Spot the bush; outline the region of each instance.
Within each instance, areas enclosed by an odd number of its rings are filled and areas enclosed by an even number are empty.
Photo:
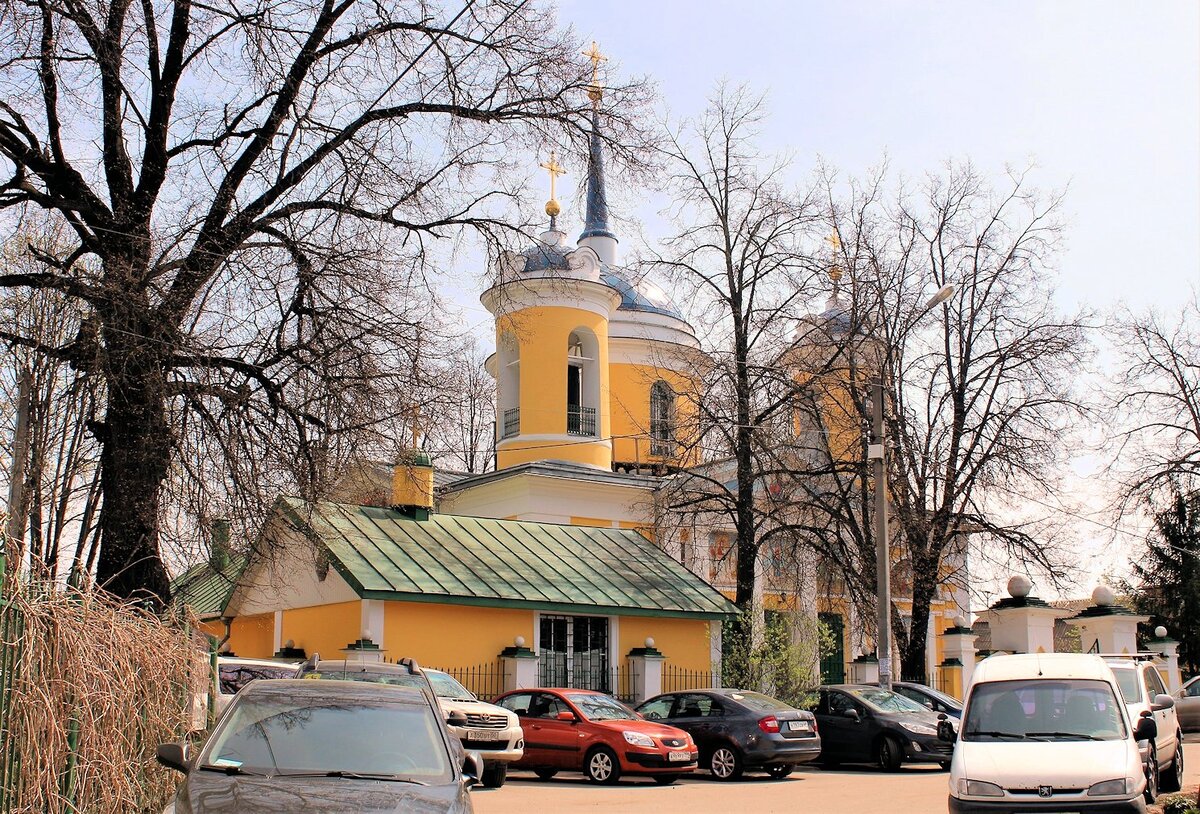
[[[1162,808],[1164,814],[1200,814],[1200,808],[1197,808],[1196,800],[1194,795],[1183,793],[1164,796],[1159,798],[1158,803]]]
[[[820,684],[820,655],[833,641],[833,635],[827,625],[806,615],[794,613],[771,613],[766,618],[762,642],[757,648],[751,645],[750,621],[746,614],[726,623],[723,629],[723,661],[722,680],[724,686],[758,690],[800,708],[811,708],[817,699],[813,688]]]

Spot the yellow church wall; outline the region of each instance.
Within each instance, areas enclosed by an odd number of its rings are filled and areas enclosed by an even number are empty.
[[[504,648],[513,645],[515,636],[523,636],[530,648],[534,643],[533,614],[530,610],[428,603],[388,601],[384,603],[384,638],[382,646],[388,651],[386,655],[389,660],[405,657],[415,658],[419,663],[434,667],[458,667],[493,662]]]
[[[697,406],[692,395],[697,390],[693,378],[681,373],[649,365],[611,364],[610,369],[610,408],[613,443],[613,460],[621,462],[650,463],[665,462],[682,466],[690,466],[698,462],[698,452],[692,443],[694,432],[688,431],[696,426]],[[675,424],[681,457],[671,458],[651,454],[650,425],[650,388],[658,380],[666,382],[676,394],[675,407]]]
[[[611,450],[606,441],[611,433],[608,408],[609,388],[607,320],[601,314],[581,309],[558,306],[529,307],[497,319],[497,343],[506,333],[514,338],[518,346],[520,373],[520,435],[507,440],[511,449],[506,449],[502,440],[498,452],[498,469],[530,461],[553,458],[609,469],[612,461]],[[573,437],[569,440],[535,438],[540,435],[566,436],[567,428],[566,408],[568,341],[571,333],[582,327],[594,335],[597,347],[596,358],[587,364],[595,365],[599,383],[599,403],[589,404],[590,398],[585,392],[585,405],[597,409],[597,436],[591,443],[586,436]]]
[[[612,519],[581,517],[571,516],[570,519],[570,524],[574,526],[612,528]]]
[[[235,618],[231,625],[231,634],[228,642],[229,650],[237,656],[251,658],[270,658],[274,653],[274,613],[259,614]]]
[[[715,621],[672,618],[646,617],[621,617],[619,623],[619,646],[618,653],[622,658],[633,649],[644,647],[646,638],[653,637],[656,648],[661,651],[672,666],[685,670],[706,671],[711,670],[710,625],[720,623]]]
[[[281,641],[293,640],[295,647],[304,649],[308,655],[319,653],[324,658],[342,658],[341,649],[359,638],[362,615],[362,605],[359,600],[325,605],[286,610],[282,612]]]

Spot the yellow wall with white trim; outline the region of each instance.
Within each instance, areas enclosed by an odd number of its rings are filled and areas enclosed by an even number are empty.
[[[655,366],[628,364],[611,364],[610,369],[610,404],[613,445],[613,460],[625,463],[635,462],[645,464],[666,463],[678,466],[690,466],[698,462],[698,451],[693,444],[697,407],[694,399],[697,387],[693,378],[683,373]],[[658,380],[664,381],[675,393],[675,427],[679,454],[671,457],[652,455],[650,433],[650,388]]]
[[[266,613],[235,618],[232,622],[228,650],[237,656],[251,658],[268,658],[274,655],[274,613]]]
[[[386,657],[390,660],[406,657],[415,658],[419,663],[433,667],[458,667],[493,662],[504,648],[514,645],[515,636],[523,636],[529,648],[534,643],[533,614],[531,610],[430,603],[389,601],[384,603],[384,634],[382,646],[387,650]]]
[[[318,652],[322,658],[342,658],[341,649],[359,638],[361,621],[362,605],[361,600],[327,605],[286,610],[282,613],[281,643],[292,639],[295,647],[303,649],[309,656]]]
[[[617,651],[622,660],[632,649],[644,647],[646,638],[652,637],[658,650],[662,652],[671,666],[686,670],[711,671],[710,625],[720,625],[719,621],[697,619],[627,616],[619,619],[619,647]]]

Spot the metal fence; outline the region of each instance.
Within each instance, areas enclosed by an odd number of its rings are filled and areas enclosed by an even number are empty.
[[[502,662],[498,661],[471,666],[453,667],[435,667],[431,668],[448,674],[479,698],[483,700],[490,700],[501,694],[504,688],[504,671]]]
[[[717,687],[721,686],[721,678],[719,674],[710,671],[690,670],[665,662],[662,666],[662,692],[676,692],[688,690]]]
[[[921,684],[932,688],[948,695],[954,695],[953,688],[940,670],[935,670],[929,674],[911,674],[913,675],[902,674],[901,680],[907,682]]]
[[[11,700],[16,677],[15,672],[20,660],[19,649],[23,631],[23,618],[20,609],[0,599],[0,814],[11,812],[20,792],[18,785],[21,777],[20,766],[20,757],[12,738],[11,719]]]
[[[596,436],[596,409],[592,408],[573,405],[568,405],[567,412],[567,433],[571,435]]]

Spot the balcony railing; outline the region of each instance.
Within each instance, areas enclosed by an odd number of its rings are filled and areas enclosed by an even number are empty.
[[[568,405],[567,412],[567,433],[572,435],[587,436],[596,436],[596,409],[574,405]]]
[[[651,438],[650,451],[651,456],[670,458],[675,456],[676,452],[676,443],[674,439],[655,438]]]
[[[508,438],[518,435],[520,431],[520,412],[519,408],[511,408],[503,411],[502,432],[501,438]]]

